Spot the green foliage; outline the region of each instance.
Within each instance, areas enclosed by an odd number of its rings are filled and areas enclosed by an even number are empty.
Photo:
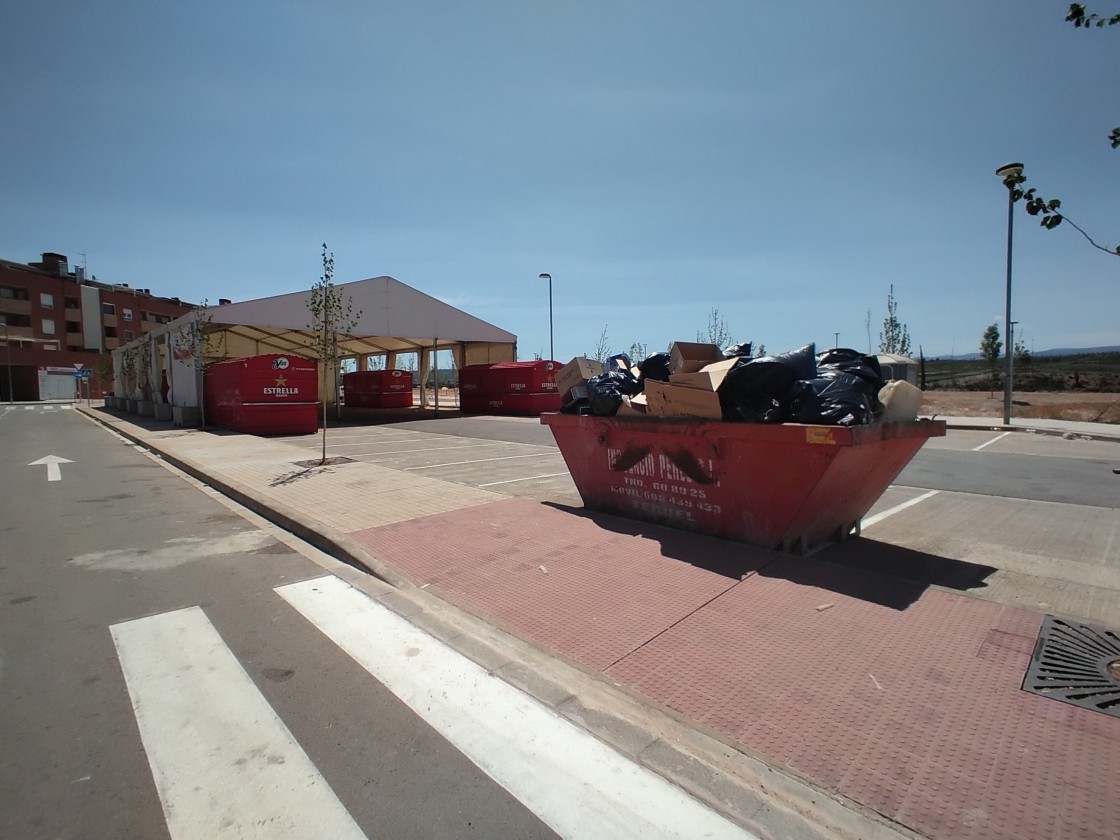
[[[337,342],[338,334],[348,334],[353,330],[361,316],[361,311],[354,312],[352,299],[348,295],[344,297],[342,293],[333,283],[334,260],[333,252],[329,254],[325,242],[322,247],[323,274],[318,282],[313,285],[307,306],[313,322],[306,327],[312,331],[312,348],[326,369],[331,369],[339,357]]]
[[[911,346],[907,326],[899,321],[897,317],[897,302],[894,296],[893,285],[891,283],[887,300],[887,317],[883,323],[883,330],[880,334],[879,352],[904,356],[909,356]]]
[[[991,323],[985,330],[982,336],[979,347],[981,355],[988,364],[994,367],[1000,356],[1003,345],[1000,334],[999,326],[995,323]]]
[[[607,328],[605,324],[597,344],[594,353],[587,356],[603,363],[607,362],[612,354]]]
[[[649,355],[647,351],[647,344],[639,342],[635,342],[631,344],[627,354],[634,363],[642,361]]]
[[[338,380],[338,334],[348,334],[353,330],[361,316],[361,311],[354,312],[352,300],[349,295],[345,295],[333,284],[334,261],[333,253],[328,253],[327,245],[323,242],[322,249],[323,273],[318,282],[312,286],[307,305],[312,322],[306,326],[311,332],[310,345],[317,355],[325,375],[330,371],[334,372],[336,397]],[[322,463],[326,463],[326,399],[323,400]],[[341,404],[338,408],[341,415]]]
[[[1072,22],[1076,28],[1096,26],[1098,28],[1120,24],[1120,14],[1105,17],[1095,13],[1087,14],[1084,4],[1072,3],[1065,19],[1068,22]]]
[[[713,344],[722,349],[732,345],[731,334],[725,319],[720,314],[718,308],[713,307],[709,314],[707,332],[698,331],[696,339],[697,343],[708,343]]]

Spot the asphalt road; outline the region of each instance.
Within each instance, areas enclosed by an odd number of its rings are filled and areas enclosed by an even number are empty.
[[[181,766],[156,766],[157,745],[142,739],[129,691],[152,717],[149,682],[127,681],[121,667],[126,653],[166,662],[171,655],[202,655],[202,642],[151,651],[167,615],[195,622],[174,632],[216,631],[218,664],[245,670],[244,697],[274,711],[323,780],[326,801],[335,796],[342,807],[307,813],[322,829],[348,816],[369,837],[545,837],[555,833],[292,609],[272,589],[322,575],[324,570],[153,459],[71,411],[11,410],[0,419],[0,483],[5,489],[0,514],[0,836],[15,838],[102,837],[156,838],[170,835],[158,790],[175,787]],[[191,718],[205,722],[222,711],[206,707],[214,696],[203,693],[191,702]],[[51,454],[63,459],[56,480],[48,480],[49,465],[28,465]],[[181,684],[184,695],[206,682],[201,676]],[[276,766],[297,761],[271,751],[268,759]],[[202,724],[191,739],[206,737]]]

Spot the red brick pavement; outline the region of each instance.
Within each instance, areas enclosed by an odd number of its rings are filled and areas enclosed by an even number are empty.
[[[1020,687],[1043,615],[804,558],[789,558],[720,540],[618,519],[511,499],[350,534],[373,552],[451,600],[574,661],[607,674],[759,755],[933,838],[1119,838],[1120,830],[1120,720],[1023,692]]]

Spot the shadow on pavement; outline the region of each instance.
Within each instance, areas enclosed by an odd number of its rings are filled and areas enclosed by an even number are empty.
[[[758,547],[710,536],[571,506],[552,501],[544,501],[543,505],[592,521],[603,530],[630,537],[642,537],[660,542],[662,556],[679,561],[737,581],[757,571],[781,555]]]
[[[751,545],[551,502],[543,502],[548,506],[592,521],[602,529],[623,535],[648,538],[660,542],[662,555],[732,579],[741,579],[752,573],[821,589],[901,611],[918,601],[929,586],[936,585],[963,591],[982,587],[995,568],[946,558],[860,537],[827,548],[816,556],[806,557],[785,554]]]

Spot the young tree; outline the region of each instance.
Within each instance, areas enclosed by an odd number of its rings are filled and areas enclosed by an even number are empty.
[[[718,308],[714,307],[710,310],[706,335],[702,330],[697,332],[696,343],[712,343],[722,349],[732,344],[731,333],[725,320],[720,314]]]
[[[336,397],[338,377],[338,333],[348,334],[353,330],[361,316],[361,311],[354,312],[350,295],[345,295],[333,284],[334,254],[328,252],[325,242],[322,247],[323,274],[311,290],[307,306],[313,322],[306,327],[311,331],[311,346],[322,365],[324,378],[333,372]],[[324,386],[322,429],[322,451],[321,464],[326,464],[327,410]]]
[[[910,339],[906,325],[899,322],[897,315],[897,302],[894,296],[893,285],[891,283],[887,300],[887,309],[888,315],[883,324],[883,330],[880,334],[879,352],[907,356],[910,351]]]
[[[639,342],[635,342],[630,345],[628,354],[632,361],[636,363],[644,360],[649,355],[647,351],[647,344]]]
[[[997,365],[1003,345],[1000,335],[1000,331],[997,323],[992,323],[985,329],[979,346],[982,358],[987,362],[991,369],[993,391],[996,377]]]
[[[607,325],[605,325],[599,339],[593,355],[590,357],[604,363],[612,356],[607,329]]]

